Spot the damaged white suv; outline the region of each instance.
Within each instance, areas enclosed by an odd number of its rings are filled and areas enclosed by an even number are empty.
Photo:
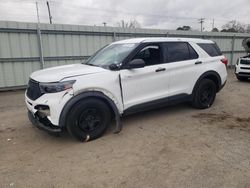
[[[226,66],[228,62],[215,43],[209,40],[197,39],[173,38],[138,38],[115,42],[101,49],[85,62],[81,64],[75,64],[50,68],[38,71],[31,74],[26,93],[26,102],[28,110],[28,116],[32,123],[39,128],[56,133],[66,130],[75,137],[80,140],[85,141],[100,137],[105,131],[110,123],[111,118],[114,117],[116,122],[115,134],[122,130],[122,125],[120,119],[124,115],[180,102],[191,102],[194,107],[201,109],[208,108],[213,104],[216,94],[226,84],[227,74]]]

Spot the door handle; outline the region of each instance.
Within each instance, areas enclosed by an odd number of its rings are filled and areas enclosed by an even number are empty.
[[[165,68],[159,68],[155,70],[155,72],[159,72],[164,71],[167,69]]]
[[[194,65],[202,64],[202,61],[198,61],[194,63],[196,64]]]
[[[125,75],[124,78],[132,78],[132,76],[130,75]]]

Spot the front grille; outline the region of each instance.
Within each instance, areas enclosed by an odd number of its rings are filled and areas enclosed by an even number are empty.
[[[241,59],[240,64],[250,65],[250,58],[249,60],[247,59]]]
[[[41,96],[42,94],[40,90],[39,84],[40,83],[35,81],[31,79],[30,79],[28,84],[27,93],[28,98],[32,99],[30,100],[35,100]]]

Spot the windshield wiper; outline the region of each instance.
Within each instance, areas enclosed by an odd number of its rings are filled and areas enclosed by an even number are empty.
[[[85,65],[94,66],[98,67],[99,66],[89,63],[85,63]]]

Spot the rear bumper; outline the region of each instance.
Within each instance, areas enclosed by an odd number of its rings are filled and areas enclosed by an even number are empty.
[[[36,127],[50,133],[60,133],[64,130],[62,128],[54,125],[46,118],[40,118],[36,115],[33,115],[33,113],[29,111],[28,112],[28,117],[31,123]]]
[[[218,91],[222,90],[226,84],[227,80],[226,80],[220,87]]]

